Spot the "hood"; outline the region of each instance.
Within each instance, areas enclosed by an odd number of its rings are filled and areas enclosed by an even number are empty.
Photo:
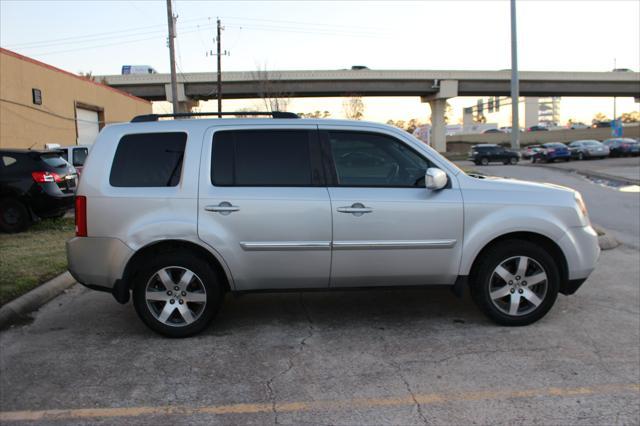
[[[485,189],[505,190],[510,191],[527,192],[554,191],[560,191],[572,193],[577,192],[570,188],[550,183],[540,183],[510,178],[487,176],[468,175],[469,179],[475,181]]]

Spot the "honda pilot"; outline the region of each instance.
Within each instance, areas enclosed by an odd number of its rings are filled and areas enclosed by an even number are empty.
[[[480,309],[499,325],[522,326],[537,321],[551,309],[559,293],[569,295],[575,292],[593,271],[600,252],[581,194],[568,188],[522,181],[468,175],[428,146],[396,127],[359,121],[299,119],[294,115],[273,113],[274,118],[257,118],[160,120],[158,115],[141,116],[128,123],[106,126],[99,135],[86,162],[76,199],[76,236],[67,242],[69,269],[77,281],[92,289],[110,292],[120,304],[132,300],[138,315],[148,327],[166,336],[183,337],[200,332],[214,319],[226,292],[332,290],[439,285],[449,286],[459,296],[467,287]]]

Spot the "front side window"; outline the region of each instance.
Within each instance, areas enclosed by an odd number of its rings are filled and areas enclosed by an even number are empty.
[[[290,186],[295,187],[312,185],[312,165],[310,151],[310,142],[311,132],[306,130],[237,130],[215,132],[213,143],[211,170],[211,181],[214,186]]]
[[[177,186],[180,180],[181,171],[187,136],[184,132],[171,132],[169,133],[150,133],[125,135],[120,139],[113,162],[110,175],[110,184],[115,187],[170,187]]]
[[[339,131],[329,131],[329,143],[335,165],[335,169],[339,186],[372,187],[417,187],[423,185],[426,170],[429,166],[429,162],[403,143],[389,136],[374,133]]]

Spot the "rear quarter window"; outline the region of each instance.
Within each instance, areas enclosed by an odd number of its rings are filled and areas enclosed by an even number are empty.
[[[177,186],[180,180],[182,166],[187,136],[185,132],[166,132],[162,133],[150,133],[125,135],[119,141],[114,158],[110,174],[110,184],[115,187],[170,187]]]

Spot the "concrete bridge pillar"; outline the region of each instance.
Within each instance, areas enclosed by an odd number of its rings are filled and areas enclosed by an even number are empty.
[[[177,86],[178,106],[178,111],[174,112],[190,112],[192,108],[199,105],[199,101],[194,100],[187,97],[185,93],[185,88],[183,83],[179,83]],[[171,103],[173,99],[173,96],[171,88],[171,84],[165,84],[165,95],[167,102]]]
[[[447,99],[456,97],[458,93],[458,80],[434,80],[434,87],[438,87],[438,92],[429,96],[421,97],[422,102],[429,102],[431,110],[431,146],[439,152],[446,152],[446,124],[445,119]]]
[[[433,99],[429,101],[431,112],[431,146],[439,152],[446,152],[446,129],[445,114],[447,98],[443,98],[441,99]]]

